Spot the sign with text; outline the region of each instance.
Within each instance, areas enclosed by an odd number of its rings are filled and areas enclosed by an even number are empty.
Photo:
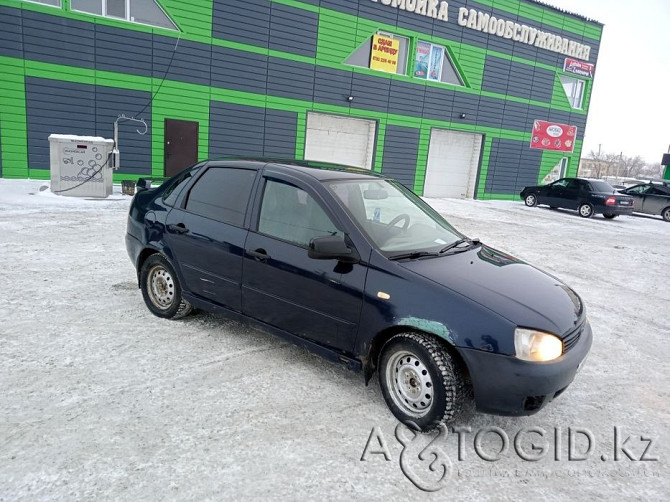
[[[399,56],[400,41],[383,35],[376,34],[373,38],[370,65],[371,69],[379,70],[392,73],[397,73]]]
[[[569,58],[566,58],[564,64],[564,71],[570,73],[584,77],[593,78],[594,68],[595,70],[595,65],[588,63]]]
[[[577,134],[577,127],[563,124],[559,124],[538,120],[534,122],[530,147],[536,149],[573,153]]]

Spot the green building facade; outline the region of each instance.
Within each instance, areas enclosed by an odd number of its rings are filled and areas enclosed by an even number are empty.
[[[146,135],[137,135],[135,124],[120,124],[121,165],[114,180],[169,176],[197,160],[225,155],[309,159],[356,165],[394,176],[421,195],[446,197],[515,198],[522,187],[577,172],[603,25],[532,0],[442,1],[438,0],[95,0],[0,0],[0,176],[7,178],[49,178],[49,133],[112,137],[114,120],[121,114],[145,119],[150,129]]]

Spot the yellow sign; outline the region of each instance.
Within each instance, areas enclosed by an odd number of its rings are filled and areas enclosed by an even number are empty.
[[[399,40],[390,38],[382,35],[374,35],[372,45],[370,68],[387,72],[394,73],[398,73],[398,64],[400,43]]]

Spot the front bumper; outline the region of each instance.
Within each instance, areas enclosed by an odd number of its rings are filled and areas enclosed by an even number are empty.
[[[571,384],[582,363],[588,354],[592,344],[592,332],[590,324],[586,321],[579,339],[563,356],[553,362],[537,363],[523,361],[513,356],[495,354],[479,350],[464,348],[458,349],[468,368],[473,388],[477,410],[485,413],[514,416],[529,415],[537,412],[559,395]]]

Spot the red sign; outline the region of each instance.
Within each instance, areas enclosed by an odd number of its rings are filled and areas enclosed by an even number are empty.
[[[570,73],[585,77],[592,78],[594,73],[595,65],[588,63],[569,58],[566,58],[564,64],[564,71]]]
[[[566,152],[573,153],[577,134],[577,127],[563,124],[557,124],[539,120],[534,121],[530,147],[536,149]]]

